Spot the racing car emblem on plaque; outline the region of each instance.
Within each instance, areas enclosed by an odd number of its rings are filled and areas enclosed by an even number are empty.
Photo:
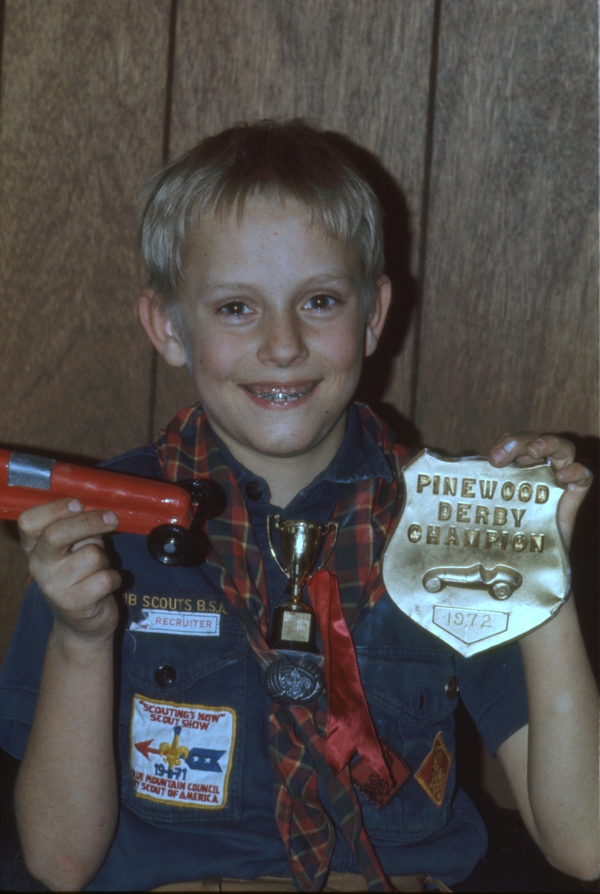
[[[467,657],[508,642],[538,627],[556,613],[569,594],[570,576],[568,560],[557,525],[556,512],[564,487],[559,484],[549,463],[524,468],[515,464],[495,469],[484,457],[444,458],[424,449],[404,470],[406,497],[402,516],[388,546],[383,563],[383,580],[393,601],[410,618]]]

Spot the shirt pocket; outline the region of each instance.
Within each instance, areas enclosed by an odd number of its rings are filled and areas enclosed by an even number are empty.
[[[457,703],[456,692],[451,682],[455,674],[454,661],[447,652],[384,646],[357,646],[356,650],[364,689],[376,730],[403,757],[413,774],[388,805],[380,809],[359,792],[366,829],[374,841],[404,843],[423,839],[445,825],[449,819],[455,782],[454,737],[454,723],[453,712]],[[414,777],[423,764],[422,777],[425,787]],[[436,776],[435,787],[428,785],[431,781],[434,761]]]
[[[244,753],[248,642],[242,627],[231,612],[220,617],[218,636],[187,635],[126,630],[124,634],[119,735],[123,803],[140,817],[155,824],[194,824],[241,818],[242,769]]]

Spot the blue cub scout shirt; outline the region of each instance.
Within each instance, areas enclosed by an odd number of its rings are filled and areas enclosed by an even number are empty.
[[[117,533],[112,539],[113,558],[123,577],[123,622],[118,639],[118,750],[121,804],[117,834],[104,864],[88,890],[146,890],[172,882],[219,876],[248,878],[290,875],[285,849],[275,821],[276,778],[269,756],[269,700],[263,688],[260,669],[241,625],[219,586],[218,574],[206,565],[190,568],[161,566],[149,557],[144,537]],[[453,678],[491,753],[527,721],[526,696],[518,646],[507,646],[467,660],[412,622],[384,595],[357,625],[353,635],[365,694],[377,732],[402,756],[414,773],[393,800],[381,810],[359,792],[365,828],[388,875],[428,872],[449,885],[467,876],[486,849],[486,834],[475,808],[455,783],[454,710],[459,702]],[[313,521],[328,522],[344,481],[391,475],[388,463],[368,434],[362,432],[356,411],[352,406],[345,441],[330,466],[283,511],[270,505],[268,486],[237,463],[222,444],[221,449],[248,500],[248,507],[265,562],[271,609],[282,600],[287,581],[269,553],[265,519],[270,512]],[[52,623],[51,612],[35,585],[30,586],[0,678],[2,690],[0,745],[21,759],[35,710],[46,642]],[[442,759],[443,801],[437,803],[413,775],[422,765],[433,762],[432,751],[440,736],[449,759]],[[162,477],[154,447],[146,446],[108,463],[109,468],[148,477]],[[338,871],[359,871],[340,829],[331,868]]]

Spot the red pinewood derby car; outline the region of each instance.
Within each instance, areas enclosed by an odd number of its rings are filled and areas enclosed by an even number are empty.
[[[210,481],[195,479],[184,480],[175,484],[94,468],[87,468],[25,453],[0,449],[0,520],[16,520],[23,511],[29,508],[63,498],[79,498],[85,510],[114,510],[120,519],[116,531],[147,535],[148,548],[153,558],[164,564],[186,564],[194,560],[194,539],[189,532],[192,522],[218,514],[218,496]]]

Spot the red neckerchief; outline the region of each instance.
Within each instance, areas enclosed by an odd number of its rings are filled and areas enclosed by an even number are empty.
[[[392,890],[362,824],[360,807],[351,781],[348,761],[357,750],[369,765],[390,778],[364,698],[350,634],[364,612],[373,607],[385,590],[381,577],[381,560],[399,515],[402,496],[398,481],[409,454],[395,443],[389,429],[367,406],[358,404],[362,428],[370,433],[390,464],[393,480],[371,479],[344,484],[331,520],[339,523],[338,540],[325,570],[317,573],[311,581],[311,595],[326,648],[337,648],[343,667],[332,661],[326,669],[327,690],[316,707],[270,705],[270,756],[279,782],[275,816],[297,881],[302,890],[319,891],[325,882],[335,842],[335,829],[318,796],[318,778],[325,787],[370,890]],[[267,645],[269,611],[265,570],[244,499],[233,474],[221,454],[200,405],[182,410],[160,434],[155,447],[167,481],[206,476],[221,485],[228,500],[223,514],[205,523],[211,547],[207,562],[219,571],[222,589],[244,627],[251,646],[264,669],[278,657]],[[349,694],[344,688],[347,674],[356,681]],[[332,635],[324,626],[328,617]]]

